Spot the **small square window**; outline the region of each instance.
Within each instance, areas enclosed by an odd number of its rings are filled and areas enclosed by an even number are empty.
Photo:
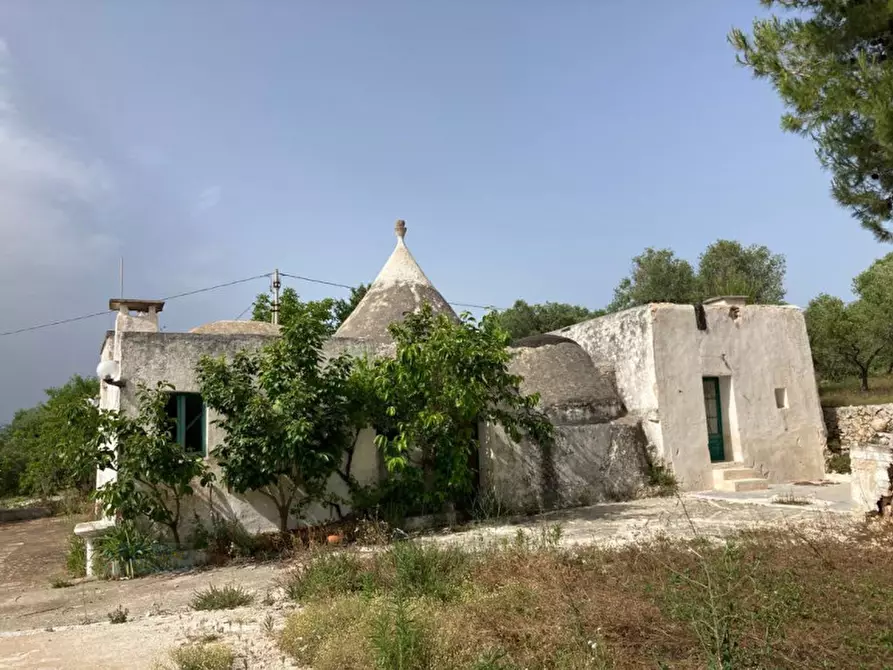
[[[206,455],[206,414],[204,402],[200,394],[194,393],[171,393],[167,405],[167,414],[172,420],[171,439],[181,445],[187,453],[195,453]]]
[[[775,395],[776,407],[780,409],[787,408],[788,406],[788,401],[787,392],[785,387],[775,388]]]

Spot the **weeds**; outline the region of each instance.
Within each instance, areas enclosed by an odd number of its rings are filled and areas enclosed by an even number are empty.
[[[119,605],[116,609],[111,611],[106,614],[111,624],[121,624],[127,622],[128,618],[129,610]]]
[[[226,645],[217,643],[194,643],[184,645],[171,651],[169,655],[178,670],[231,670],[235,662],[235,655],[231,648]]]
[[[653,493],[661,497],[669,497],[677,494],[679,490],[679,483],[671,469],[665,464],[656,460],[649,459],[647,472],[648,484],[653,489]]]
[[[369,581],[364,572],[364,566],[356,554],[345,552],[338,553],[323,553],[311,560],[307,566],[292,572],[283,585],[288,597],[296,601],[303,601],[307,599],[329,597],[362,591]]]
[[[63,578],[58,577],[52,579],[50,583],[51,587],[55,589],[63,588],[67,588],[73,586],[72,582],[68,580]]]
[[[807,498],[798,496],[793,493],[783,493],[785,494],[780,494],[772,498],[771,502],[775,504],[794,506],[809,506],[813,503]]]
[[[232,609],[250,605],[254,600],[254,595],[242,587],[230,584],[222,587],[211,585],[205,589],[194,593],[190,605],[195,610],[211,610]]]
[[[403,543],[374,558],[357,560],[371,588],[352,586],[349,592],[326,591],[326,598],[310,598],[301,611],[288,618],[279,637],[282,650],[315,670],[354,670],[389,667],[471,670],[529,670],[663,667],[726,670],[732,668],[883,667],[893,652],[893,637],[889,632],[889,593],[893,592],[893,574],[878,553],[890,544],[879,525],[876,533],[845,542],[828,535],[808,540],[786,531],[749,531],[725,543],[700,538],[692,541],[657,540],[619,549],[560,548],[561,527],[543,527],[537,532],[522,533],[513,541],[456,557],[439,547]]]
[[[72,534],[68,540],[68,547],[66,557],[66,568],[69,574],[75,577],[82,577],[86,575],[86,546],[84,540],[76,535]]]
[[[845,474],[851,473],[851,465],[849,452],[840,452],[830,454],[826,460],[826,471],[831,472]]]
[[[165,547],[134,522],[123,521],[110,528],[108,532],[96,541],[97,554],[106,564],[122,568],[127,577],[131,578],[163,568],[167,565],[169,557]]]

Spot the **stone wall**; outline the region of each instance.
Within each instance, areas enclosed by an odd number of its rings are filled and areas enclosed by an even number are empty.
[[[851,488],[853,502],[860,509],[866,511],[876,511],[886,515],[890,514],[893,495],[893,446],[886,444],[866,444],[852,447],[850,453],[852,473]]]
[[[893,432],[893,404],[881,404],[879,405],[849,406],[832,408],[823,408],[824,419],[827,430],[828,440],[838,442],[842,449],[847,450],[859,445],[877,442],[880,433]]]

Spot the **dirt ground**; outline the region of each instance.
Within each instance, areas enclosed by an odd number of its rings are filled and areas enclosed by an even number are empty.
[[[294,565],[288,561],[166,573],[128,581],[83,581],[69,588],[51,589],[49,579],[63,572],[66,538],[74,524],[73,520],[47,519],[0,526],[0,571],[3,581],[0,597],[0,668],[51,669],[153,668],[164,662],[169,648],[210,633],[231,644],[241,656],[236,668],[294,668],[278,651],[269,631],[279,629],[283,620],[295,607],[278,588],[280,577]],[[745,504],[685,497],[606,504],[532,517],[520,523],[491,524],[450,533],[434,533],[428,539],[472,547],[515,537],[520,528],[535,535],[548,525],[561,524],[563,544],[619,545],[662,535],[687,538],[693,535],[724,536],[746,528],[780,525],[798,533],[805,528],[824,533],[847,528],[858,518],[846,513],[831,513],[819,507]],[[195,612],[188,607],[192,593],[210,584],[221,585],[235,583],[256,593],[255,605],[226,612]],[[106,615],[119,606],[128,609],[128,622],[111,625]]]

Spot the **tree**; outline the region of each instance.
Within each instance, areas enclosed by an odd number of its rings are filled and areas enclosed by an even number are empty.
[[[552,440],[552,425],[537,408],[538,396],[524,396],[519,389],[520,377],[510,374],[507,368],[511,355],[507,349],[509,335],[501,328],[495,315],[487,315],[479,323],[465,313],[457,324],[445,315],[434,315],[429,305],[423,305],[423,309],[388,328],[396,344],[396,356],[361,362],[360,369],[371,377],[374,394],[369,410],[370,422],[376,433],[376,441],[391,477],[390,490],[417,497],[417,503],[427,510],[459,500],[471,493],[476,470],[470,462],[479,448],[477,429],[480,423],[489,422],[501,424],[515,441],[527,434],[542,445]]]
[[[784,282],[786,263],[784,256],[780,254],[773,254],[766,246],[760,245],[743,246],[740,242],[728,240],[719,240],[707,247],[699,259],[698,280],[701,299],[725,295],[746,295],[754,304],[781,304],[785,296]]]
[[[787,109],[781,124],[784,130],[810,137],[814,141],[819,162],[832,174],[832,193],[836,200],[851,211],[855,218],[881,241],[893,241],[893,233],[889,226],[893,211],[893,76],[893,5],[888,0],[760,0],[765,7],[776,7],[793,12],[786,18],[774,17],[754,20],[751,36],[737,28],[730,33],[729,40],[738,53],[738,61],[749,68],[757,78],[768,78]]]
[[[176,545],[181,546],[179,528],[185,499],[193,494],[195,480],[204,487],[214,480],[202,454],[187,453],[175,438],[175,420],[168,415],[167,407],[172,386],[160,381],[155,388],[140,387],[137,392],[138,411],[135,416],[115,410],[94,410],[98,427],[95,436],[81,453],[78,462],[87,462],[93,469],[114,470],[116,478],[97,489],[94,495],[107,514],[120,516],[124,521],[134,521],[142,517],[167,527]]]
[[[870,311],[864,302],[858,300],[848,304],[839,298],[822,293],[810,302],[805,312],[806,323],[815,364],[820,374],[829,378],[839,378],[854,372],[859,375],[861,391],[869,391],[869,375],[873,365],[888,343],[887,339],[878,337],[878,330],[872,327]]]
[[[494,317],[499,326],[507,332],[513,341],[526,337],[554,331],[605,314],[603,310],[592,311],[585,307],[563,303],[548,302],[544,304],[535,304],[531,305],[522,300],[517,300],[512,307],[495,313]]]
[[[91,440],[96,431],[95,414],[82,411],[90,401],[99,396],[99,380],[73,375],[64,386],[46,389],[47,400],[30,409],[18,411],[4,431],[2,451],[4,489],[9,493],[20,493],[47,497],[67,488],[77,488],[83,491],[92,491],[96,470],[88,466],[74,467],[66,455]]]
[[[698,297],[698,283],[693,268],[687,261],[677,258],[671,249],[655,249],[649,247],[641,254],[633,258],[631,274],[620,282],[614,292],[614,299],[607,309],[609,313],[652,302],[694,303]]]
[[[328,334],[334,333],[353,311],[368,291],[368,285],[363,284],[350,289],[350,296],[346,299],[326,299],[317,302],[326,305],[329,313],[325,321]],[[304,303],[295,289],[287,286],[280,294],[279,322],[283,327],[290,323],[302,311]],[[272,321],[272,299],[269,293],[257,294],[252,310],[252,320],[268,322]]]
[[[331,301],[298,302],[283,329],[282,336],[256,352],[239,352],[230,363],[224,358],[202,358],[196,368],[203,396],[208,406],[222,415],[216,422],[225,432],[224,443],[216,448],[214,454],[221,466],[225,483],[240,494],[255,490],[272,500],[278,512],[280,531],[287,532],[289,513],[297,513],[311,502],[323,502],[329,477],[337,470],[358,429],[350,383],[351,359],[345,354],[323,362],[322,347],[330,332]]]

